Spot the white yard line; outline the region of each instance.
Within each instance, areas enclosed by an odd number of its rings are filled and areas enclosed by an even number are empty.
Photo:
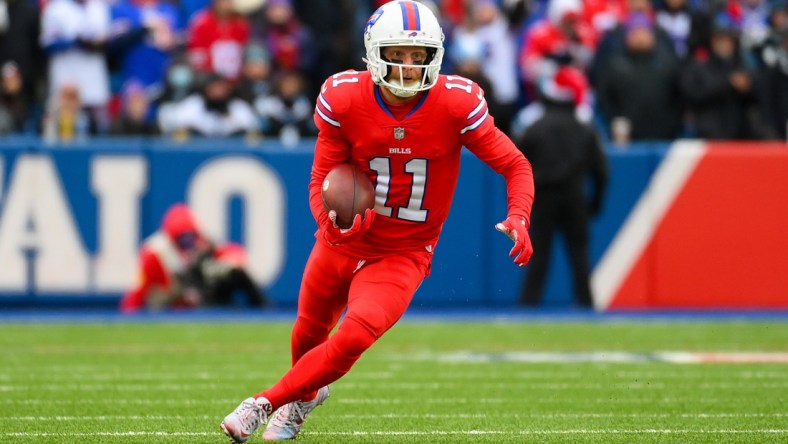
[[[711,389],[788,389],[788,381],[745,381],[716,382],[678,381],[667,382],[639,378],[639,382],[623,381],[601,382],[597,383],[589,382],[474,382],[474,388],[481,390],[494,390],[498,389],[509,390],[517,389],[538,390],[614,390],[618,389],[637,390],[660,390],[690,386],[694,388]],[[0,392],[27,392],[33,390],[48,390],[61,392],[70,391],[94,391],[141,392],[150,393],[216,390],[232,386],[236,383],[220,384],[121,384],[31,384],[20,384],[0,385]],[[420,391],[461,389],[467,387],[467,382],[391,382],[386,384],[386,390]],[[342,382],[341,387],[347,390],[363,390],[376,388],[380,385],[372,382]]]
[[[171,406],[192,405],[237,405],[237,398],[218,399],[143,399],[135,398],[131,399],[117,398],[95,399],[27,399],[0,399],[0,404],[5,405],[105,405],[166,405]],[[621,404],[644,405],[680,403],[688,402],[688,398],[678,397],[653,397],[634,396],[630,397],[608,397],[589,399],[574,399],[574,404]],[[424,404],[500,404],[512,402],[512,398],[427,398],[419,401]],[[407,398],[341,398],[331,401],[342,404],[362,404],[377,405],[408,404],[413,403],[413,397]],[[719,397],[705,397],[701,398],[691,397],[693,404],[716,404],[733,402],[737,398]],[[529,404],[547,405],[566,402],[563,398],[556,399],[542,397],[528,400]]]
[[[475,418],[480,419],[491,417],[498,418],[569,419],[591,419],[598,418],[603,419],[620,418],[641,419],[669,418],[708,419],[731,418],[783,418],[788,417],[788,413],[675,413],[589,413],[585,412],[569,413],[503,413],[497,412],[493,414],[399,414],[395,413],[373,414],[331,414],[330,419],[471,419]],[[218,415],[132,415],[56,416],[18,416],[0,417],[0,421],[46,421],[61,422],[84,421],[127,421],[136,420],[159,421],[196,420],[218,420]]]
[[[455,363],[478,363],[501,362],[536,363],[653,363],[651,362],[678,364],[740,363],[788,363],[788,352],[757,351],[737,352],[716,352],[706,351],[702,352],[680,351],[629,352],[621,351],[557,352],[517,351],[495,353],[468,351],[457,351],[455,352],[436,354],[428,353],[412,355],[410,359],[418,361],[431,361]]]
[[[507,431],[487,430],[421,431],[417,430],[399,431],[309,432],[305,431],[302,435],[307,436],[467,436],[482,435],[515,436],[574,435],[642,434],[666,434],[687,435],[700,434],[704,435],[715,434],[764,434],[788,434],[788,429],[634,429],[565,429],[561,430]],[[144,431],[127,431],[123,432],[8,432],[3,435],[10,437],[112,437],[138,437],[142,436],[185,437],[220,436],[220,432],[166,432]]]
[[[367,431],[345,432],[304,432],[304,436],[316,435],[321,436],[425,436],[488,435],[511,436],[546,435],[575,435],[592,434],[596,435],[617,434],[784,434],[788,433],[788,429],[711,429],[707,430],[701,429],[697,430],[687,429],[633,429],[629,430],[613,429],[570,429],[566,430],[550,430],[516,431],[476,430],[436,431]]]

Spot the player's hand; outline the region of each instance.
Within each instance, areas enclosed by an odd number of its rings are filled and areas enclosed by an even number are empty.
[[[526,225],[526,220],[521,217],[510,216],[505,220],[495,225],[495,228],[506,235],[514,241],[514,245],[509,254],[510,257],[514,257],[514,263],[522,268],[527,263],[533,253],[533,249]]]
[[[376,214],[373,209],[367,209],[363,216],[359,213],[354,217],[352,226],[346,229],[340,228],[336,223],[336,214],[333,210],[329,211],[328,215],[330,223],[324,228],[323,233],[325,239],[332,245],[339,245],[355,241],[368,231],[372,224]]]

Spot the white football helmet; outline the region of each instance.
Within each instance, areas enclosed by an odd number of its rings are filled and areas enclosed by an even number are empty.
[[[406,0],[388,2],[376,10],[368,20],[364,33],[366,56],[365,61],[375,83],[387,87],[391,92],[400,97],[411,97],[420,91],[427,90],[436,84],[444,52],[443,44],[444,36],[438,20],[431,10],[422,3]],[[424,64],[408,65],[387,60],[382,55],[382,48],[389,46],[421,46],[427,49],[428,56]],[[418,83],[406,85],[400,68],[400,78],[387,80],[392,66],[423,68],[422,78]]]

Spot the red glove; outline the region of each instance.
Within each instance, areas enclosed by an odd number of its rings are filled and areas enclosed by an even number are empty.
[[[495,229],[505,234],[514,241],[514,245],[509,254],[510,257],[514,257],[514,263],[522,268],[527,263],[533,253],[533,247],[529,236],[527,223],[524,217],[510,216],[505,220],[495,225]]]
[[[328,220],[323,229],[323,233],[324,239],[333,245],[339,245],[351,242],[356,240],[362,236],[368,231],[372,224],[376,214],[373,209],[367,209],[363,216],[359,213],[354,217],[352,226],[347,229],[340,228],[336,223],[336,214],[333,210],[328,212]]]

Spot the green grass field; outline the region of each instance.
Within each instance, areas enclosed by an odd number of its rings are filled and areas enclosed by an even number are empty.
[[[788,352],[788,323],[723,320],[664,322],[658,320],[556,321],[538,319],[513,322],[402,322],[368,352],[346,378],[332,385],[332,397],[312,415],[298,441],[306,443],[525,443],[581,442],[596,443],[788,443],[788,363],[664,363],[651,352],[767,352],[774,356]],[[247,321],[240,322],[60,323],[15,323],[0,325],[0,442],[93,443],[226,443],[217,425],[245,397],[267,387],[289,366],[289,322]],[[642,362],[616,362],[614,352],[635,352]]]

